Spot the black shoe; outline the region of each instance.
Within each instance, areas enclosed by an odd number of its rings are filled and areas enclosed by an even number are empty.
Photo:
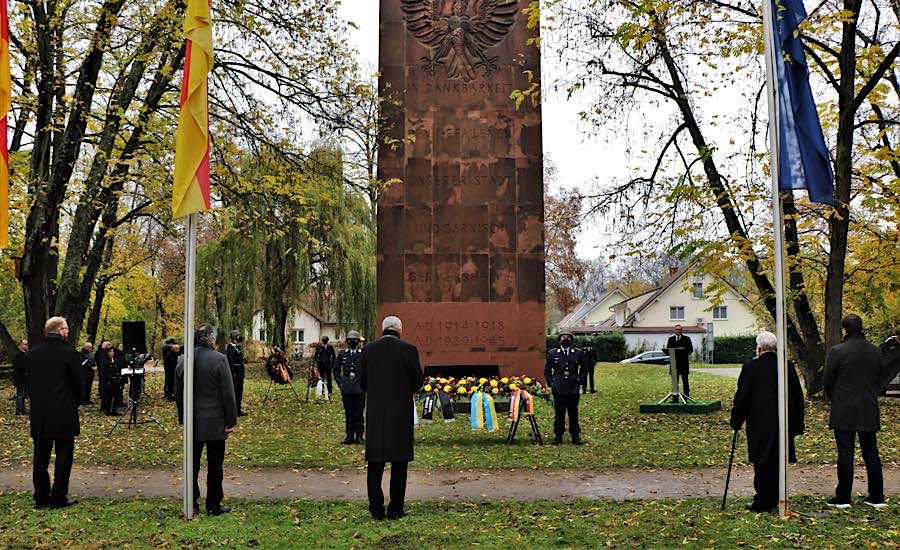
[[[400,512],[389,512],[386,514],[386,518],[390,520],[395,520],[400,519],[406,516],[405,512],[402,510],[398,511]]]
[[[363,444],[365,443],[365,439],[362,433],[358,433],[360,434],[356,434],[356,438],[355,442],[358,444]]]
[[[67,499],[63,501],[50,502],[48,507],[53,509],[60,508],[64,508],[72,506],[78,503],[78,499]]]
[[[221,506],[217,509],[213,509],[207,510],[207,514],[211,516],[217,516],[225,514],[231,512],[232,508],[229,506]]]
[[[826,505],[829,507],[841,509],[847,509],[851,507],[851,503],[849,499],[843,499],[835,497],[826,502]]]
[[[750,512],[759,513],[775,513],[778,507],[763,508],[756,505],[755,503],[751,502],[746,505],[746,510]]]
[[[886,507],[887,505],[883,497],[879,499],[874,499],[870,496],[863,499],[863,503],[874,508],[879,509]]]
[[[385,511],[383,508],[374,509],[373,510],[371,506],[369,509],[370,513],[374,519],[379,521],[384,520],[386,516]]]
[[[237,416],[242,417],[242,416],[246,416],[249,414],[243,411],[239,411],[237,414]]]
[[[346,438],[341,442],[342,444],[347,445],[354,444],[355,440],[352,434],[347,434]]]
[[[556,436],[552,442],[553,445],[557,446],[561,444],[562,444],[562,437],[560,436]]]
[[[584,445],[584,441],[579,437],[575,437],[572,439],[572,443],[575,445]]]
[[[36,509],[45,509],[49,506],[47,502],[35,502],[33,508]]]
[[[593,394],[597,392],[596,391],[595,389],[591,389],[590,392],[591,393]]]

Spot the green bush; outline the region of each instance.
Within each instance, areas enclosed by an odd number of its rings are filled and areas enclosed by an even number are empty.
[[[592,344],[597,353],[598,361],[605,362],[616,362],[622,359],[629,357],[625,341],[624,334],[620,332],[611,332],[591,335],[577,335],[575,338],[575,347],[583,347],[588,343]],[[558,335],[546,335],[547,351],[559,347],[558,339]]]
[[[714,338],[713,364],[734,363],[741,364],[754,357],[756,345],[754,336],[719,336]]]

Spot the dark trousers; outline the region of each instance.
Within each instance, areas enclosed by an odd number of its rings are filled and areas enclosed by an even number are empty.
[[[114,409],[113,405],[114,397],[114,389],[112,383],[108,380],[101,378],[99,383],[100,401],[100,407],[102,412],[112,413]]]
[[[364,424],[363,415],[366,397],[364,393],[358,394],[341,394],[345,412],[345,430],[347,435],[357,434],[362,435],[364,432]]]
[[[554,426],[554,432],[557,437],[561,437],[565,430],[565,415],[568,414],[569,420],[569,433],[574,439],[580,436],[580,428],[578,418],[578,407],[580,398],[580,394],[570,395],[560,395],[554,391],[554,407],[555,411]]]
[[[408,470],[408,462],[391,462],[390,501],[387,510],[388,515],[396,515],[403,512]],[[384,514],[384,495],[381,485],[385,466],[385,462],[368,462],[367,481],[367,486],[370,512],[374,515]]]
[[[25,384],[15,385],[15,415],[26,415],[25,403],[27,394],[27,387]]]
[[[585,392],[588,390],[588,385],[589,383],[591,393],[595,391],[595,385],[594,378],[595,366],[593,365],[586,368],[587,377],[583,380],[582,385],[582,391]]]
[[[333,393],[332,388],[333,372],[333,368],[330,366],[325,366],[321,367],[318,367],[321,379],[325,381],[330,397]]]
[[[778,505],[779,489],[778,477],[779,469],[779,465],[778,460],[773,460],[763,463],[753,463],[754,471],[754,488],[756,493],[753,500],[753,508],[759,511],[765,511],[773,509]]]
[[[244,388],[244,376],[242,375],[240,376],[232,376],[235,392],[236,404],[238,412],[242,412],[242,400]]]
[[[884,499],[882,467],[877,446],[876,432],[859,432],[839,430],[834,430],[838,454],[838,484],[836,490],[836,497],[843,500],[850,500],[854,471],[854,454],[855,440],[858,434],[862,456],[866,467],[869,497],[876,499]]]
[[[193,466],[194,503],[196,508],[200,492],[198,480],[202,451],[205,444],[207,450],[207,484],[206,511],[214,511],[219,509],[224,497],[222,484],[223,480],[223,466],[225,451],[225,440],[204,442],[194,441]]]
[[[74,453],[74,438],[53,439],[43,438],[34,438],[33,471],[34,500],[37,505],[45,505],[55,503],[61,503],[66,501],[69,487],[69,480],[73,463]],[[48,470],[52,450],[55,445],[56,454],[53,484],[51,488]]]
[[[92,369],[84,369],[83,378],[83,391],[81,400],[81,404],[87,405],[91,403],[91,390],[93,385],[94,377],[94,373]]]
[[[677,376],[681,378],[682,384],[682,393],[687,396],[691,395],[690,394],[689,375],[689,371],[688,367],[683,369],[677,369]]]
[[[164,364],[164,397],[167,399],[174,399],[175,367],[174,365],[168,365]]]

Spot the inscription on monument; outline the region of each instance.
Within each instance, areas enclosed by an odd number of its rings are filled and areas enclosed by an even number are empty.
[[[540,75],[539,52],[528,41],[537,37],[537,30],[528,30],[523,12],[532,0],[381,0],[380,91],[395,98],[384,110],[394,143],[379,150],[378,179],[397,182],[380,195],[378,214],[378,297],[380,315],[398,314],[404,321],[404,336],[418,346],[424,365],[499,365],[502,373],[542,373],[544,339],[544,249],[541,121],[539,108],[517,108],[510,94],[529,85],[527,74]]]

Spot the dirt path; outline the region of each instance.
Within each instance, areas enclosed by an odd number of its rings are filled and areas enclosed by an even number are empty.
[[[556,471],[522,470],[410,471],[408,497],[413,500],[569,500],[581,498],[636,499],[714,497],[722,495],[726,472],[724,468],[678,471],[615,470],[605,471],[568,470]],[[226,467],[224,489],[227,497],[254,499],[282,498],[324,500],[358,500],[366,498],[365,470],[304,470]],[[138,497],[180,497],[181,470],[173,468],[129,468],[75,465],[70,486],[72,495],[121,498]],[[834,465],[796,467],[791,469],[792,494],[833,495],[836,473]],[[31,491],[31,470],[21,467],[0,470],[0,491]],[[730,495],[752,496],[752,468],[737,466],[732,476]],[[890,496],[900,495],[900,467],[885,466],[885,492]],[[864,468],[858,464],[855,492],[865,492]]]

